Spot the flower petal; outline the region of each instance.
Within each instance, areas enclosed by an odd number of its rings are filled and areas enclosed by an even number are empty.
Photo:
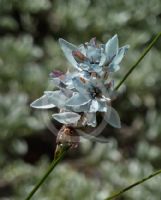
[[[94,127],[96,127],[97,123],[96,118],[96,113],[86,113],[86,117],[87,123],[86,121],[87,125]]]
[[[89,112],[98,112],[96,111],[103,112],[107,112],[107,105],[106,101],[102,101],[98,99],[95,99],[91,101],[91,103],[90,107]]]
[[[66,102],[67,98],[62,91],[58,90],[56,91],[46,91],[44,92],[46,96],[47,96],[50,101],[51,102],[59,108],[65,107],[64,106]]]
[[[107,62],[110,62],[113,57],[118,53],[118,39],[117,35],[114,35],[105,45],[105,52],[106,54]]]
[[[62,80],[58,77],[59,78],[52,78],[51,81],[55,87],[61,88],[65,88],[66,86]]]
[[[86,54],[88,55],[86,55],[89,60],[90,58],[90,61],[94,63],[98,63],[100,61],[101,55],[101,49],[99,48],[94,47],[89,45],[87,45],[87,49]]]
[[[86,98],[78,93],[74,93],[74,95],[68,100],[66,104],[66,108],[76,112],[85,112],[89,110],[89,108],[91,100]]]
[[[106,62],[106,55],[103,53],[102,52],[99,64],[99,66],[103,66]]]
[[[121,67],[117,64],[113,63],[111,63],[108,68],[108,71],[111,72],[115,72],[119,70],[120,68]]]
[[[72,112],[61,112],[63,113],[53,114],[52,116],[53,118],[63,124],[76,124],[80,118],[81,116],[79,114]]]
[[[78,93],[74,93],[72,97],[66,102],[66,105],[72,106],[76,106],[83,105],[89,102],[90,100],[90,99],[85,97]]]
[[[126,46],[121,46],[123,47],[119,48],[120,51],[120,49],[124,49],[124,53],[125,55],[130,47],[130,45],[124,45]]]
[[[72,51],[76,51],[79,50],[76,46],[72,44],[61,38],[60,37],[59,42],[60,46],[62,50],[64,53],[64,54],[69,62],[76,68],[78,69],[77,63],[72,54]]]
[[[41,109],[48,109],[53,108],[56,106],[52,103],[54,102],[51,102],[47,95],[43,95],[43,96],[31,103],[30,106],[34,108]]]
[[[106,114],[106,119],[105,120],[112,126],[116,128],[121,128],[121,125],[120,118],[116,110],[113,108],[109,106],[108,112]]]
[[[60,89],[61,91],[66,97],[71,98],[72,94],[73,96],[73,91],[67,88],[62,88]]]
[[[117,65],[121,62],[125,54],[129,48],[129,45],[125,45],[127,46],[124,46],[120,48],[119,49],[118,53],[114,58],[112,62],[113,63]]]
[[[94,47],[96,47],[96,37],[94,37],[90,39],[89,44]]]
[[[85,97],[85,98],[90,99],[90,93],[89,91],[92,86],[89,84],[89,80],[88,82],[87,80],[80,77],[75,77],[72,79],[73,83],[73,84],[75,88],[79,93]]]
[[[97,112],[99,107],[98,102],[97,100],[92,100],[91,103],[89,112]]]
[[[83,54],[86,56],[86,49],[84,45],[85,44],[81,44],[78,48],[81,52]]]

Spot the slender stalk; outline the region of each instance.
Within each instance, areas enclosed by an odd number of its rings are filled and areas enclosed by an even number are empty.
[[[30,200],[32,197],[43,183],[52,171],[60,161],[61,161],[68,150],[69,148],[69,146],[65,147],[64,148],[57,158],[56,160],[55,158],[49,167],[47,171],[41,179],[29,194],[25,199],[26,200]]]
[[[144,51],[139,58],[133,65],[125,75],[115,88],[115,90],[118,90],[119,88],[128,77],[132,72],[138,65],[146,55],[151,49],[161,36],[161,32],[159,33],[158,33],[152,41]]]
[[[161,174],[161,169],[157,171],[142,179],[130,185],[116,193],[109,197],[104,200],[111,200],[121,195],[127,191],[135,187],[140,184],[141,184],[150,179],[153,178],[153,177],[158,175]]]

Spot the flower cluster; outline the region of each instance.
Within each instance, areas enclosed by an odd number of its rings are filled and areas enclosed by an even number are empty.
[[[129,47],[128,45],[119,48],[118,43],[118,38],[116,34],[108,41],[104,44],[98,44],[95,38],[93,38],[88,42],[79,46],[76,46],[68,42],[63,39],[59,39],[60,46],[69,62],[73,66],[74,70],[65,74],[59,71],[55,71],[50,73],[50,77],[57,90],[53,91],[45,91],[43,96],[32,103],[31,106],[35,108],[46,109],[57,107],[59,109],[59,113],[56,113],[52,115],[53,118],[63,124],[75,127],[89,126],[96,127],[97,125],[97,118],[96,116],[97,112],[105,113],[104,114],[107,122],[111,125],[116,128],[120,128],[120,120],[119,116],[117,112],[111,105],[112,97],[112,93],[114,86],[113,80],[111,80],[111,73],[116,72],[120,67],[119,65]]]

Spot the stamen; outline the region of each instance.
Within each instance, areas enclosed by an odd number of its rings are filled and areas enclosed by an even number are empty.
[[[84,61],[86,58],[87,57],[83,55],[80,51],[76,50],[77,51],[72,51],[72,55],[77,59],[80,59],[77,61]]]
[[[84,78],[80,77],[80,81],[84,83],[85,85],[86,81]]]

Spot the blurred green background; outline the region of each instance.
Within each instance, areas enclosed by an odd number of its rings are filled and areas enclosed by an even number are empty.
[[[58,38],[61,37],[73,43],[78,44],[87,41],[95,35],[99,41],[105,42],[112,36],[117,33],[119,37],[120,45],[129,44],[131,47],[122,64],[121,69],[115,77],[117,82],[121,79],[155,35],[161,30],[161,0],[115,0],[111,1],[83,0],[79,1],[71,0],[0,0],[0,126],[0,200],[21,200],[25,198],[35,184],[42,176],[53,158],[55,146],[55,137],[48,129],[40,112],[29,107],[30,103],[43,94],[47,87],[49,73],[54,69],[67,69],[68,64],[58,44]],[[122,86],[120,94],[114,105],[120,114],[123,128],[116,130],[108,126],[101,134],[109,138],[109,143],[103,144],[85,140],[77,150],[69,153],[65,159],[50,176],[32,200],[102,200],[114,191],[118,190],[160,168],[161,167],[161,45],[161,38],[154,47],[130,76],[126,82],[126,87]],[[161,200],[161,177],[156,177],[149,181],[131,190],[118,199],[123,200]]]

